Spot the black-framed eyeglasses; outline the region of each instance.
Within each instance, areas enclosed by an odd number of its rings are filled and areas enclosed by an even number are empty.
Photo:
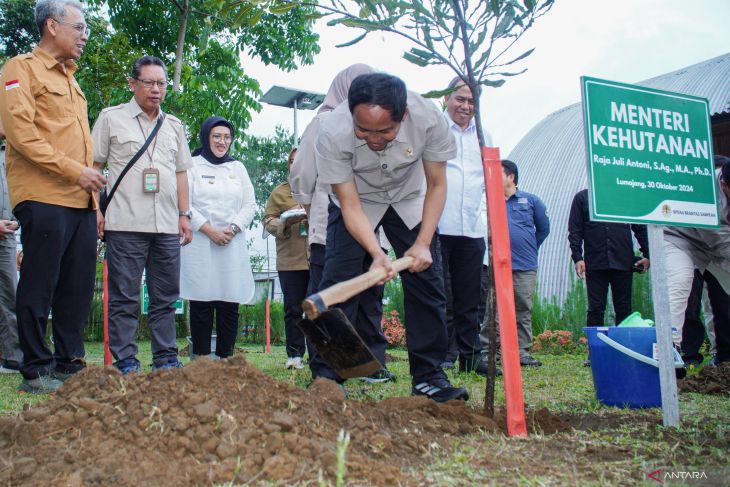
[[[83,23],[72,23],[59,20],[54,18],[53,20],[61,24],[65,24],[70,26],[80,34],[85,34],[89,38],[91,30],[87,24]]]
[[[214,139],[213,140],[217,142],[224,141],[229,143],[233,140],[231,135],[227,134],[213,134],[210,136]]]
[[[133,78],[142,84],[146,89],[151,89],[155,84],[160,90],[168,88],[168,80],[150,80],[137,78]]]

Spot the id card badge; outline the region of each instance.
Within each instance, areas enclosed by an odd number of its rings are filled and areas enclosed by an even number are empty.
[[[143,178],[143,193],[158,193],[160,189],[159,178],[160,173],[158,169],[154,168],[148,168],[143,170],[142,176]]]

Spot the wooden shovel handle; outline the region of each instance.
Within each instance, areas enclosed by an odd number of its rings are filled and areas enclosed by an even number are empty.
[[[305,299],[302,305],[307,316],[311,320],[317,318],[321,312],[333,305],[341,303],[345,301],[367,289],[371,288],[386,277],[386,271],[381,267],[377,267],[359,276],[346,281],[341,282],[321,291],[316,294]],[[408,268],[413,264],[413,257],[403,257],[392,262],[392,266],[396,272],[400,272]],[[317,305],[315,301],[320,301],[320,306]],[[326,309],[321,309],[322,303]]]

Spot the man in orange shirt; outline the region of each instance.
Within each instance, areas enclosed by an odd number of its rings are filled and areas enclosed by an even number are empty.
[[[18,390],[35,393],[47,393],[57,390],[64,380],[85,367],[82,333],[87,321],[92,298],[96,263],[96,228],[95,203],[91,195],[105,185],[105,178],[93,168],[91,139],[87,116],[86,99],[73,75],[89,34],[80,3],[68,0],[41,0],[36,3],[35,18],[41,37],[39,45],[30,53],[17,56],[6,63],[0,78],[0,112],[7,136],[7,176],[13,212],[20,223],[24,258],[20,273],[16,305],[21,349],[24,357],[21,369],[24,379]],[[51,306],[55,350],[52,354],[45,341],[47,322]]]

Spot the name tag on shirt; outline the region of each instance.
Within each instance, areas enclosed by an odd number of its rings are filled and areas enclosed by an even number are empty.
[[[159,180],[160,174],[158,169],[154,168],[148,168],[143,170],[143,193],[158,193],[160,189]]]
[[[207,180],[208,184],[214,184],[215,182],[215,176],[213,175],[201,175],[201,177],[203,180]]]
[[[524,197],[519,197],[517,201],[518,204],[529,204],[529,202],[528,198]]]

